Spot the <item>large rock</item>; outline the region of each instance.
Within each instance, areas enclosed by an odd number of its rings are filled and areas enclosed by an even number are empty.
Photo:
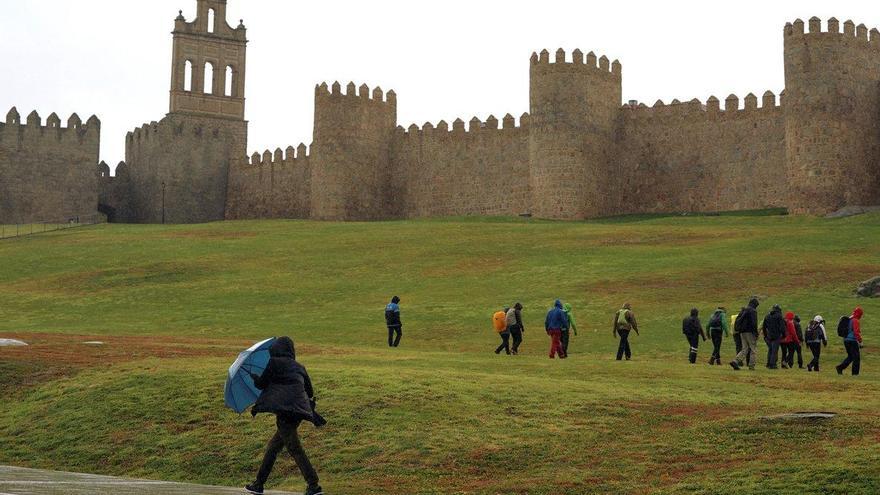
[[[875,277],[875,278],[862,282],[856,291],[857,294],[862,297],[876,297],[880,296],[880,277]]]

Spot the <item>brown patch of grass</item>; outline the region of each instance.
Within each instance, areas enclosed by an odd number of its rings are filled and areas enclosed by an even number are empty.
[[[40,279],[27,279],[12,285],[12,289],[23,292],[38,292],[42,294],[49,293],[63,295],[74,295],[93,294],[146,285],[190,283],[203,277],[211,268],[209,264],[203,264],[163,262],[126,268],[116,268],[78,272]]]

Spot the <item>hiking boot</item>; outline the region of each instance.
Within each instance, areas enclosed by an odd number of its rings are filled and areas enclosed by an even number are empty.
[[[839,367],[841,366],[836,366],[836,370],[838,375],[843,375],[843,369]]]
[[[741,367],[739,363],[735,361],[733,361],[729,363],[732,368],[737,371],[741,370]]]
[[[248,485],[244,488],[248,493],[256,495],[264,495],[264,490],[263,485],[257,482]]]
[[[789,369],[789,365],[788,367],[787,363],[782,363],[781,366],[782,369]]]
[[[324,495],[324,493],[323,489],[319,486],[316,487],[307,489],[307,490],[304,495]]]

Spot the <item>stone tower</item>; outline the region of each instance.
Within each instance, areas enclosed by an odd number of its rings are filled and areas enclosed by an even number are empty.
[[[186,113],[243,120],[245,108],[244,94],[246,70],[246,30],[242,23],[234,30],[226,23],[226,0],[197,0],[197,18],[192,22],[187,22],[182,13],[176,18],[173,39],[172,74],[170,98],[170,113]]]
[[[870,32],[864,25],[857,26],[851,21],[845,22],[841,33],[839,20],[829,19],[827,31],[823,31],[821,19],[810,18],[808,30],[801,19],[786,25],[784,32],[784,49],[786,90],[784,99],[786,146],[786,170],[791,196],[788,202],[794,212],[823,214],[848,205],[868,205],[877,203],[880,161],[880,33],[875,29]]]
[[[600,60],[592,52],[585,57],[580,50],[574,50],[572,62],[567,62],[565,51],[559,49],[553,63],[547,50],[532,55],[530,77],[530,179],[532,195],[532,213],[537,217],[559,219],[580,219],[602,215],[604,207],[602,182],[607,174],[608,158],[612,148],[615,123],[622,100],[621,67],[616,60],[612,65],[604,55]]]
[[[380,87],[371,91],[365,84],[357,88],[354,83],[349,83],[344,94],[338,81],[329,88],[326,83],[316,87],[315,106],[314,139],[312,150],[311,189],[311,218],[323,220],[375,220],[392,216],[390,148],[397,121],[397,107],[396,94],[391,90],[385,95]]]

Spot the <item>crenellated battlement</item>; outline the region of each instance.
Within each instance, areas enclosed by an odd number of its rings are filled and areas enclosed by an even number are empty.
[[[397,101],[397,96],[394,90],[390,90],[386,93],[378,86],[371,90],[369,86],[364,84],[358,87],[353,82],[349,82],[344,93],[343,93],[341,84],[337,81],[330,85],[325,82],[315,86],[315,92],[316,100],[324,101],[328,99],[343,99],[347,101],[367,102],[391,105],[396,107]]]
[[[659,99],[652,107],[642,103],[630,102],[622,106],[622,117],[631,119],[648,118],[686,118],[691,117],[717,119],[731,119],[746,118],[766,113],[777,114],[782,111],[782,98],[784,91],[779,99],[773,91],[765,91],[760,99],[755,94],[750,93],[742,100],[736,95],[732,94],[725,98],[723,105],[720,99],[712,95],[704,102],[696,98],[683,103],[677,99],[668,104]]]
[[[222,138],[224,130],[220,127],[214,127],[197,124],[188,124],[181,123],[175,126],[164,121],[162,122],[153,121],[128,132],[126,136],[126,144],[137,146],[151,144],[155,142],[162,144],[166,144],[168,139],[181,141],[188,140],[193,138],[197,140],[217,140]]]
[[[79,117],[75,112],[67,119],[66,126],[63,126],[60,117],[54,112],[47,117],[45,125],[43,125],[42,118],[36,110],[32,111],[26,118],[24,124],[16,107],[12,107],[7,114],[4,122],[0,122],[0,136],[14,136],[26,137],[48,138],[58,141],[82,144],[91,140],[99,140],[101,123],[97,116],[92,115],[84,125]]]
[[[580,49],[575,49],[569,58],[565,50],[561,48],[555,52],[554,58],[551,62],[551,56],[549,51],[545,49],[540,52],[533,52],[530,60],[533,69],[537,69],[561,71],[574,71],[581,70],[605,74],[609,74],[619,78],[622,74],[622,64],[617,60],[611,61],[607,56],[603,55],[599,57],[592,51],[586,54],[586,58]]]
[[[785,25],[784,34],[786,38],[801,37],[836,37],[842,41],[860,41],[870,46],[880,50],[880,31],[876,28],[869,29],[865,24],[856,25],[852,20],[848,20],[843,23],[843,28],[841,32],[841,24],[838,19],[833,17],[824,22],[819,17],[812,17],[808,22],[798,19]]]
[[[278,148],[273,152],[269,150],[265,150],[262,154],[258,152],[254,152],[249,159],[244,162],[251,167],[272,166],[294,166],[306,163],[310,156],[310,148],[301,142],[298,147],[289,146],[284,150]]]
[[[444,120],[439,121],[436,127],[432,122],[427,122],[421,127],[416,124],[412,124],[407,129],[400,125],[396,129],[396,135],[410,138],[422,136],[427,137],[441,135],[472,135],[496,131],[501,132],[527,130],[529,125],[529,113],[523,113],[519,119],[519,124],[514,116],[508,113],[500,121],[492,114],[484,121],[475,116],[467,122],[459,118],[454,121],[451,126]]]

